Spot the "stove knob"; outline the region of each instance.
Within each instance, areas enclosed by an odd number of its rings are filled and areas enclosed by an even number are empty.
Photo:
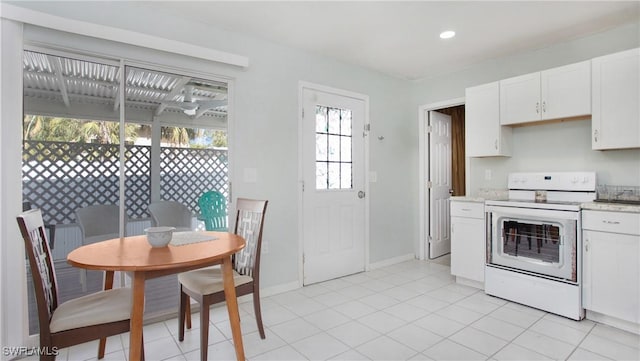
[[[586,183],[585,184],[589,182],[589,178],[586,176],[585,175],[582,179],[582,183]]]
[[[574,176],[573,178],[572,176],[571,183],[576,184],[574,183],[578,183],[579,180],[577,176]]]

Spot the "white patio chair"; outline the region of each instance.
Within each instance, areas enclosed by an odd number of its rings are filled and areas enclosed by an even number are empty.
[[[160,201],[158,202],[153,202],[149,204],[148,209],[152,219],[152,226],[166,226],[175,227],[177,231],[192,231],[192,222],[193,214],[189,208],[179,202],[171,201]]]
[[[119,237],[119,205],[91,205],[75,211],[76,220],[81,229],[82,241],[82,245],[90,244],[105,240]],[[86,282],[86,270],[82,269],[80,275],[80,280],[83,292],[87,291]],[[127,217],[125,213],[125,225],[127,222]],[[125,279],[121,277],[121,283]]]

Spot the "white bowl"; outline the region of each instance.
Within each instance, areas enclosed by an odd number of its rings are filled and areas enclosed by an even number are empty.
[[[152,247],[166,247],[170,242],[172,238],[173,231],[175,230],[175,227],[160,226],[162,227],[150,227],[145,230],[147,237],[148,241]]]

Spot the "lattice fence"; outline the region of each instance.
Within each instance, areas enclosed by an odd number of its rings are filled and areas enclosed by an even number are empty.
[[[97,204],[117,204],[119,199],[119,146],[102,144],[32,141],[24,141],[23,146],[23,200],[31,202],[32,206],[42,209],[45,224],[64,224],[75,223],[75,210],[88,205]],[[217,190],[228,196],[228,175],[227,151],[214,149],[195,149],[162,147],[161,156],[161,171],[160,191],[162,200],[174,200],[184,203],[194,212],[199,213],[197,202],[198,196],[208,190]],[[147,146],[127,145],[125,155],[125,203],[128,215],[131,219],[148,217],[147,207],[150,202],[151,188],[151,148]]]
[[[160,187],[161,199],[179,201],[195,212],[199,213],[198,199],[205,191],[216,190],[228,198],[228,158],[226,150],[212,149],[196,149],[163,147],[161,152],[160,173]]]

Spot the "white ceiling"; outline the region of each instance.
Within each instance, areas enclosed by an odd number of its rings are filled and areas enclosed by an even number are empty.
[[[363,1],[339,2],[334,1],[248,2],[191,1],[187,2],[163,1],[148,3],[154,9],[217,27],[315,53],[405,79],[421,79],[457,71],[477,63],[529,50],[537,49],[608,29],[640,19],[640,1],[537,1],[501,1],[495,2],[473,1],[414,1],[410,2],[392,1],[373,2]],[[445,42],[438,37],[440,32],[449,29],[455,30],[458,36]]]

